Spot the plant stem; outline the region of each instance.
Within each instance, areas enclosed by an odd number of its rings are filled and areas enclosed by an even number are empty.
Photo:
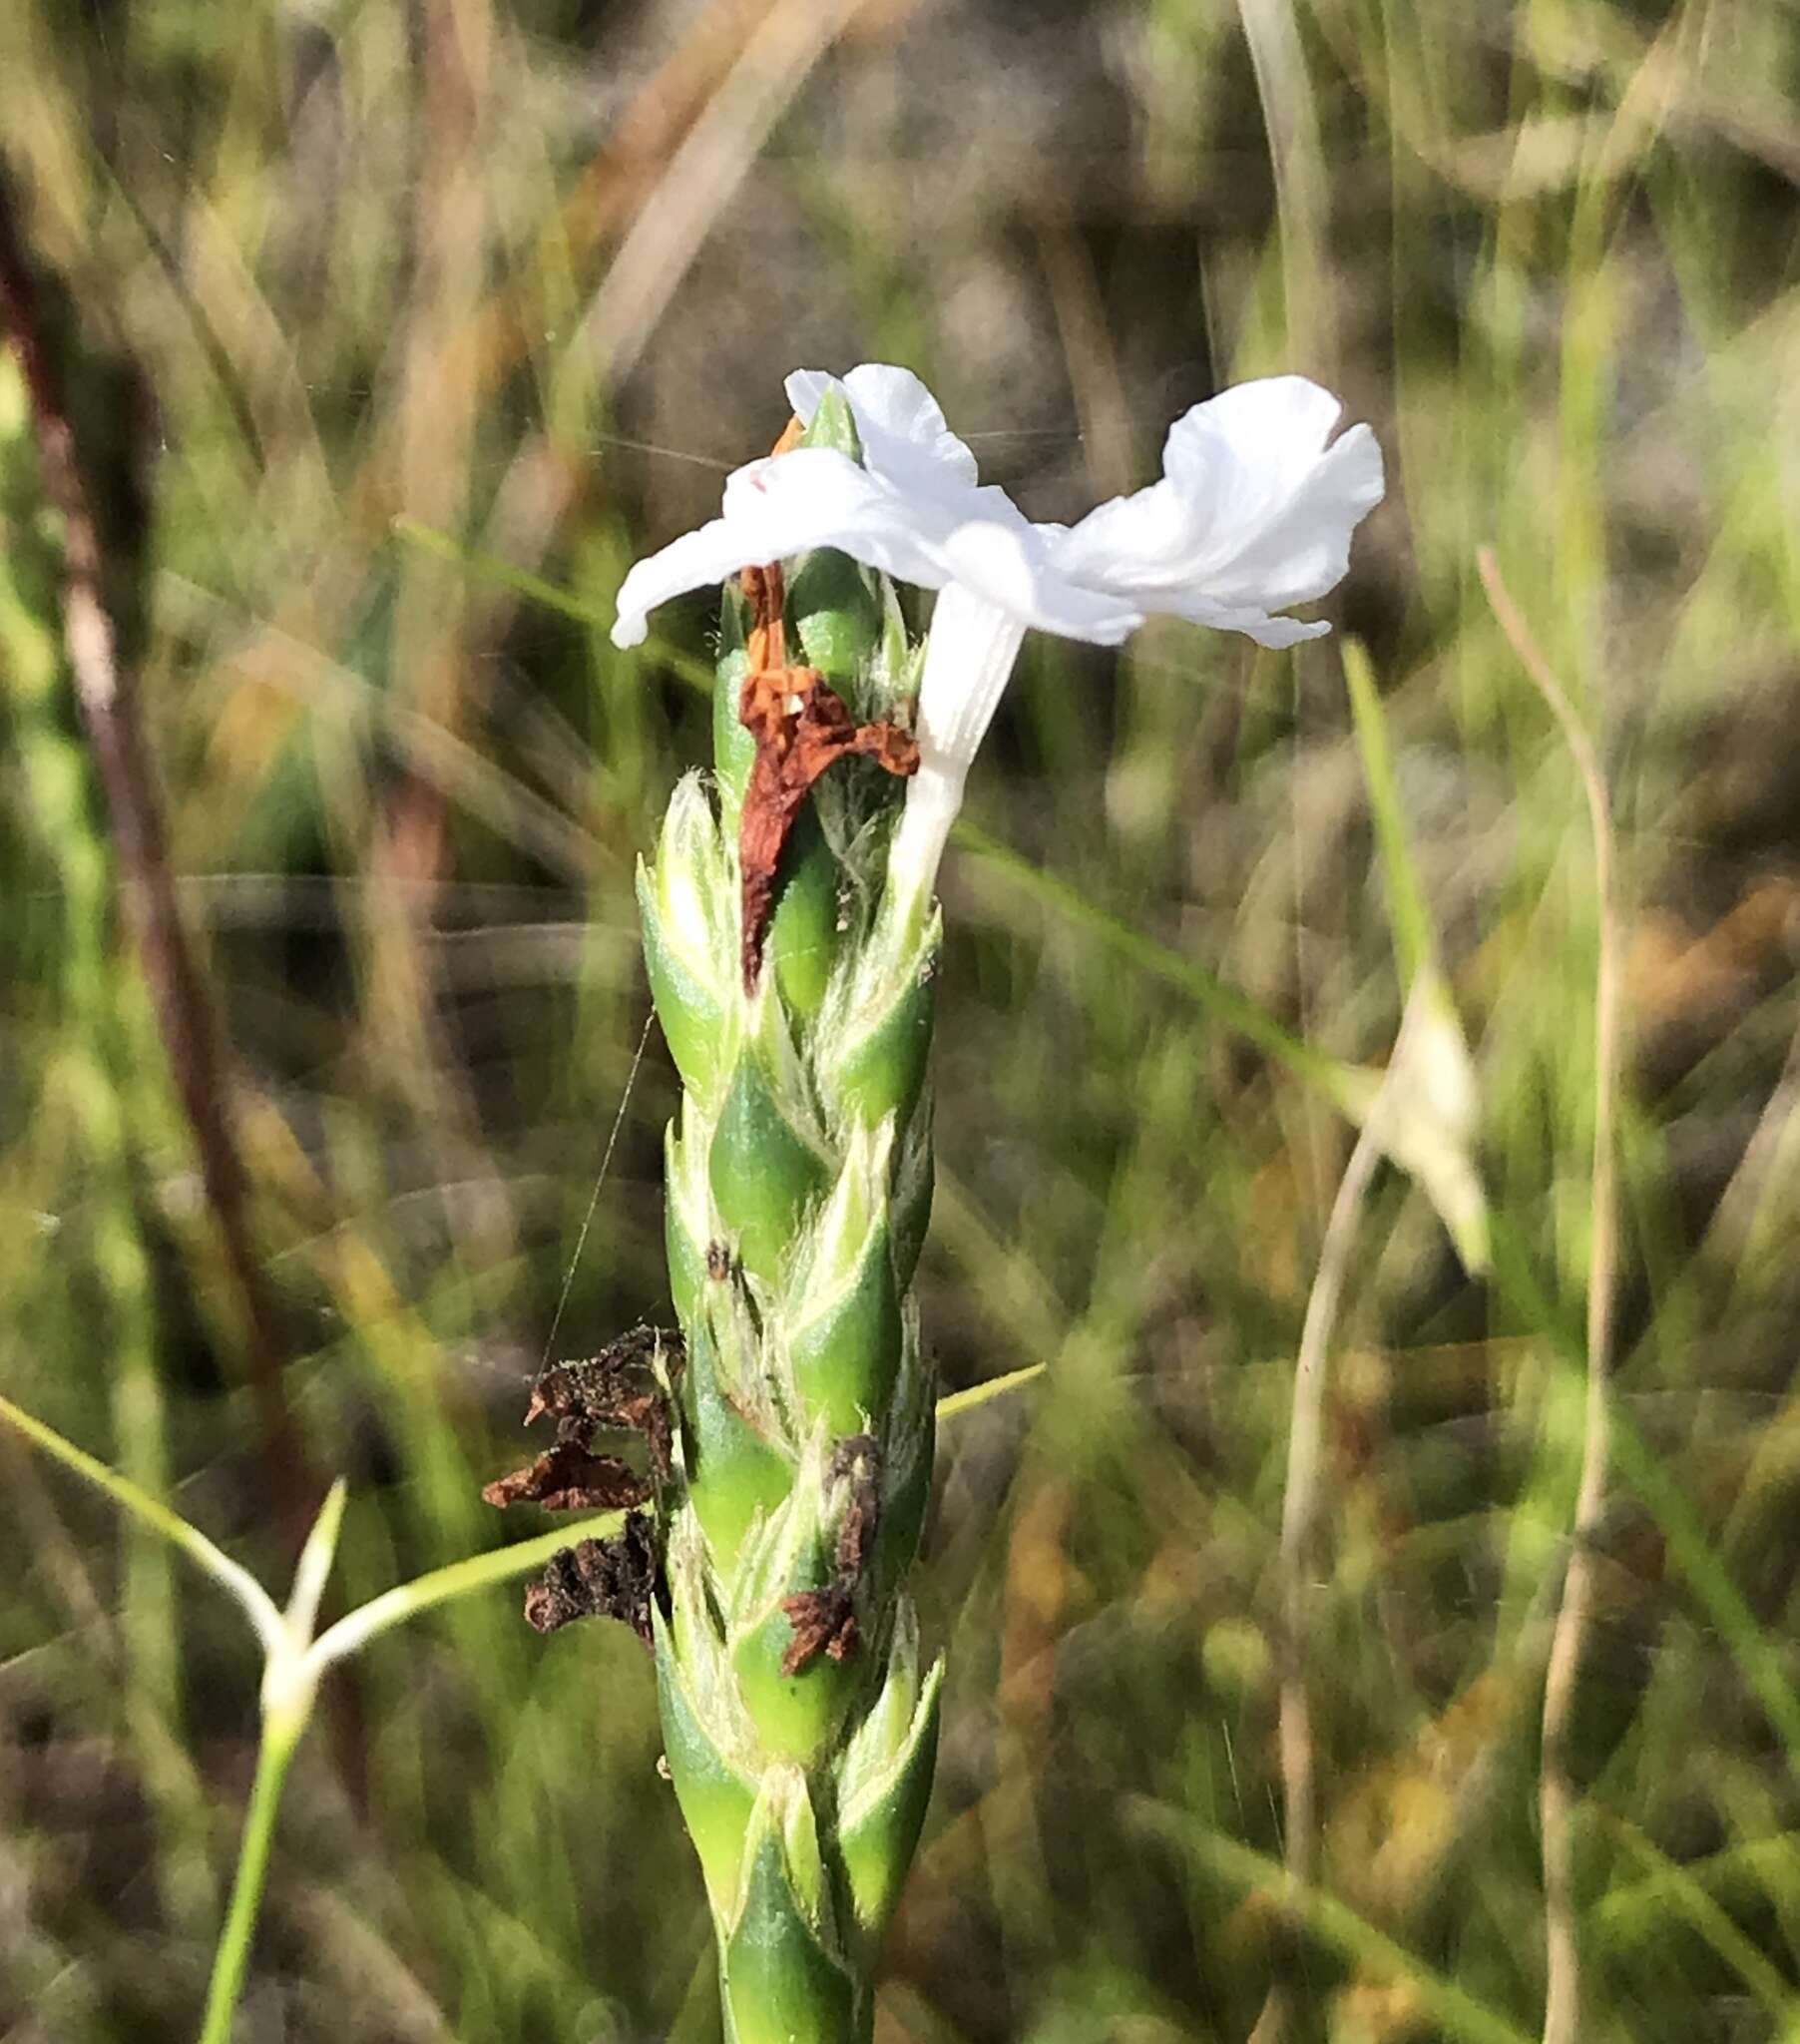
[[[263,1894],[282,1788],[291,1759],[305,1728],[305,1715],[289,1713],[264,1718],[255,1774],[244,1821],[228,1910],[218,1944],[199,2044],[228,2044],[237,2005],[242,1991]]]
[[[381,1593],[327,1627],[305,1650],[304,1661],[315,1679],[330,1667],[351,1657],[373,1638],[435,1606],[489,1586],[511,1580],[543,1565],[562,1549],[615,1532],[623,1514],[612,1512],[574,1521],[536,1538],[468,1557]]]
[[[1590,738],[1511,597],[1491,548],[1478,553],[1478,569],[1497,621],[1558,722],[1579,772],[1589,816],[1598,925],[1594,1007],[1595,1088],[1590,1177],[1593,1221],[1588,1263],[1585,1393],[1582,1454],[1569,1560],[1547,1670],[1542,1725],[1540,1819],[1545,1886],[1547,1978],[1543,2044],[1575,2044],[1581,2018],[1582,1970],[1576,1920],[1574,1818],[1577,1795],[1568,1761],[1575,1694],[1595,1594],[1594,1549],[1605,1509],[1612,1439],[1608,1386],[1617,1253],[1615,1126],[1620,1049],[1622,972],[1613,892],[1611,819],[1605,781]]]
[[[1297,1897],[1316,1883],[1318,1850],[1315,1762],[1308,1679],[1308,1585],[1319,1516],[1319,1484],[1327,1362],[1363,1201],[1381,1153],[1374,1115],[1359,1132],[1333,1201],[1306,1309],[1295,1367],[1279,1553],[1282,1587],[1283,1633],[1278,1710],[1278,1746],[1283,1794],[1286,1905],[1299,1916]],[[1288,2033],[1293,2012],[1292,1982],[1278,1977],[1270,1986],[1251,2044],[1273,2044]]]

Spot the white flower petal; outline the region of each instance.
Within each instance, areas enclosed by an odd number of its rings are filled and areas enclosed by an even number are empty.
[[[1281,375],[1232,386],[1184,414],[1172,424],[1164,441],[1164,472],[1186,489],[1186,450],[1203,450],[1208,441],[1224,441],[1274,498],[1280,498],[1305,479],[1311,464],[1319,456],[1342,409],[1340,401],[1323,387],[1300,375]]]
[[[840,380],[817,370],[796,370],[786,379],[786,394],[797,415],[808,425],[827,387],[839,383],[851,408],[870,472],[901,486],[919,486],[935,491],[959,485],[973,488],[979,477],[974,453],[948,427],[940,406],[922,381],[909,370],[885,363],[860,364]]]
[[[1331,628],[1326,621],[1302,621],[1282,616],[1271,616],[1256,607],[1231,607],[1198,596],[1167,605],[1168,613],[1210,629],[1236,632],[1246,636],[1262,647],[1278,650],[1327,635]]]
[[[936,550],[954,527],[955,513],[928,497],[907,497],[840,453],[825,448],[801,448],[745,466],[726,480],[723,506],[725,518],[741,524],[764,550],[755,556],[758,561],[787,559],[818,546],[835,547],[866,564],[923,587],[939,588],[945,578]]]
[[[1253,605],[1272,610],[1314,600],[1335,586],[1347,571],[1351,536],[1355,526],[1381,499],[1385,483],[1379,445],[1366,424],[1351,427],[1319,458],[1282,506],[1272,511],[1252,534],[1247,532],[1229,564],[1208,577],[1208,591],[1224,603]]]
[[[722,582],[745,567],[786,559],[820,546],[833,546],[907,581],[937,588],[945,578],[932,544],[946,536],[952,522],[928,501],[913,504],[833,449],[800,449],[747,464],[726,479],[721,516],[633,567],[621,588],[613,639],[622,648],[643,643],[649,610],[689,589]]]
[[[1127,600],[1110,591],[1083,589],[1057,569],[1041,531],[1006,504],[1012,518],[987,517],[962,524],[950,533],[941,550],[948,586],[938,612],[957,586],[1008,614],[1021,625],[1092,643],[1119,644],[1142,623],[1142,613]],[[936,643],[938,616],[934,614],[931,636]]]
[[[1060,577],[1051,566],[1046,537],[1002,498],[1006,513],[968,522],[949,535],[941,554],[948,576],[931,618],[915,728],[920,752],[920,766],[908,784],[902,820],[890,851],[890,876],[903,899],[928,897],[964,791],[968,770],[999,707],[1028,626],[1101,643],[1118,644],[1142,622],[1141,614],[1112,595],[1081,590]]]
[[[621,585],[611,639],[622,650],[641,645],[647,636],[648,614],[669,599],[697,587],[721,583],[759,557],[746,553],[744,528],[721,517],[679,537],[659,552],[635,564]]]
[[[819,370],[794,371],[785,388],[795,411],[809,423],[828,389],[840,388],[859,429],[861,465],[827,448],[801,448],[739,468],[726,482],[721,516],[635,567],[623,584],[613,638],[622,647],[643,641],[648,611],[682,590],[723,581],[746,567],[832,546],[903,581],[940,590],[923,672],[917,725],[921,759],[891,850],[892,872],[905,898],[929,892],[976,752],[994,716],[1028,627],[1098,644],[1120,644],[1155,610],[1280,647],[1322,634],[1329,627],[1271,614],[1321,595],[1344,575],[1352,529],[1383,494],[1381,451],[1364,425],[1327,444],[1341,408],[1334,396],[1299,376],[1247,383],[1193,409],[1169,429],[1160,481],[1099,507],[1074,528],[1032,524],[1001,489],[980,486],[976,461],[916,375],[888,364],[863,364],[839,381]]]
[[[916,726],[922,765],[968,766],[993,720],[1027,629],[1013,609],[992,604],[966,586],[953,582],[940,593],[932,618],[921,681]]]
[[[823,370],[797,369],[785,376],[783,388],[790,407],[804,425],[809,425],[820,401],[829,387],[839,379]]]
[[[1191,507],[1166,478],[1134,493],[1104,502],[1052,543],[1057,566],[1067,575],[1091,587],[1124,587],[1132,582],[1154,587],[1179,573],[1197,541]]]
[[[1131,598],[1146,611],[1166,611],[1216,628],[1243,631],[1263,645],[1284,646],[1325,629],[1273,618],[1268,614],[1321,596],[1343,578],[1353,528],[1383,495],[1380,449],[1367,426],[1354,426],[1327,449],[1325,441],[1342,407],[1330,393],[1301,377],[1277,377],[1244,384],[1192,409],[1172,426],[1165,442],[1163,479],[1143,490],[1101,506],[1052,546],[1055,565],[1075,582]]]
[[[954,581],[940,593],[933,615],[921,683],[915,730],[920,750],[919,769],[908,781],[902,820],[890,848],[889,875],[900,899],[929,897],[952,825],[961,806],[968,769],[996,713],[1015,664],[1026,627],[1013,611],[990,603]]]

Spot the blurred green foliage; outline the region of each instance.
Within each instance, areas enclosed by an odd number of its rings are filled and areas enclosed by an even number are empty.
[[[314,1474],[351,1482],[340,1595],[355,1601],[500,1534],[478,1492],[517,1459],[525,1391],[572,1276],[555,1345],[573,1355],[660,1316],[660,1132],[676,1094],[661,1045],[627,1088],[645,1029],[631,880],[676,774],[706,752],[698,601],[630,658],[605,643],[625,563],[707,509],[719,470],[764,449],[798,361],[910,360],[1037,516],[1148,478],[1163,425],[1236,376],[1295,367],[1375,423],[1391,462],[1336,615],[1370,647],[1400,787],[1484,1094],[1484,1159],[1496,1208],[1496,1278],[1471,1284],[1427,1205],[1392,1173],[1377,1178],[1331,1358],[1321,1505],[1329,1564],[1312,1594],[1322,1892],[1298,1933],[1280,1910],[1277,1561],[1292,1358],[1347,1132],[1302,1072],[1108,939],[1109,915],[1270,1009],[1317,1050],[1385,1057],[1401,1007],[1370,819],[1336,642],[1279,657],[1161,623],[1123,659],[1039,644],[976,777],[973,812],[1083,913],[976,851],[952,859],[935,1083],[942,1145],[923,1318],[948,1389],[1036,1362],[1047,1370],[947,1427],[921,1585],[927,1637],[951,1648],[939,1789],[883,1981],[882,2044],[1244,2039],[1274,1970],[1301,1982],[1297,2034],[1383,2042],[1536,2035],[1544,1996],[1537,1820],[1540,1690],[1581,1446],[1595,900],[1579,781],[1474,574],[1484,541],[1598,738],[1620,834],[1630,1034],[1623,1101],[1618,1405],[1623,1425],[1577,1703],[1579,1928],[1588,1963],[1586,2040],[1741,2040],[1800,2026],[1794,944],[1800,898],[1800,18],[1767,0],[1407,8],[1399,0],[13,0],[1,11],[2,153],[80,315],[87,383],[183,893],[236,1060],[260,1252],[281,1306],[293,1420]],[[623,1629],[578,1627],[541,1641],[508,1593],[373,1647],[296,1763],[241,2034],[246,2040],[706,2036],[705,1915],[695,1867],[660,1778],[651,1668]],[[0,388],[0,1383],[282,1581],[292,1536],[275,1519],[218,1250],[138,967],[121,939],[116,866],[52,633],[57,548],[11,385]],[[250,1764],[254,1657],[214,1593],[0,1435],[0,2035],[73,2044],[192,2036]],[[590,1230],[588,1201],[622,1099],[624,1122]]]

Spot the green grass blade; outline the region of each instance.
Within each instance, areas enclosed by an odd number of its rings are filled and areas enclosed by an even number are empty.
[[[386,1592],[338,1620],[314,1641],[305,1658],[315,1673],[358,1652],[370,1640],[436,1606],[522,1575],[550,1560],[555,1554],[584,1540],[601,1538],[617,1530],[624,1514],[615,1512],[584,1519],[528,1540],[453,1563]]]
[[[936,1409],[939,1422],[956,1418],[996,1398],[1020,1388],[1044,1374],[1049,1365],[1042,1362],[1022,1367],[948,1395],[939,1400]]]
[[[1213,974],[1094,902],[1072,883],[1036,867],[1021,855],[965,818],[958,818],[954,840],[990,870],[1067,923],[1099,939],[1108,949],[1187,995],[1203,1011],[1344,1107],[1364,1077],[1290,1032],[1260,1005]]]
[[[1603,1819],[1607,1827],[1646,1869],[1647,1881],[1628,1891],[1633,1902],[1655,1905],[1645,1893],[1666,1898],[1670,1911],[1684,1918],[1713,1951],[1739,1978],[1788,2035],[1800,2014],[1800,1999],[1775,1967],[1689,1870],[1663,1854],[1638,1827],[1606,1812]],[[1597,1905],[1602,1921],[1608,1916],[1609,1895]]]
[[[1,1395],[0,1417],[53,1458],[96,1487],[141,1524],[161,1535],[229,1593],[244,1612],[266,1650],[282,1636],[283,1622],[273,1601],[251,1575],[179,1514]]]
[[[1403,988],[1409,988],[1418,972],[1436,953],[1432,923],[1409,839],[1386,720],[1371,664],[1360,642],[1346,637],[1341,644],[1341,656],[1386,882],[1395,950]]]
[[[1535,2044],[1526,2031],[1479,2000],[1377,1928],[1345,1902],[1318,1886],[1294,1882],[1279,1862],[1220,1833],[1189,1824],[1178,1811],[1137,1797],[1131,1807],[1152,1829],[1247,1894],[1263,1889],[1280,1894],[1305,1920],[1315,1934],[1354,1961],[1380,1976],[1408,1983],[1445,2035],[1475,2044]]]
[[[602,632],[609,631],[613,622],[613,606],[592,604],[547,579],[485,551],[464,546],[448,534],[402,513],[392,520],[394,535],[464,569],[473,579],[511,591],[574,622]],[[712,671],[704,662],[666,641],[652,637],[645,650],[686,684],[709,696],[713,687]]]

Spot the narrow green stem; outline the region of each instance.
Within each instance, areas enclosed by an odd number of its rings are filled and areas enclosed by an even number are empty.
[[[216,1952],[200,2044],[227,2044],[244,1981],[262,1899],[283,1785],[291,1759],[306,1725],[305,1715],[288,1713],[264,1719],[255,1775],[245,1818],[228,1910]]]

